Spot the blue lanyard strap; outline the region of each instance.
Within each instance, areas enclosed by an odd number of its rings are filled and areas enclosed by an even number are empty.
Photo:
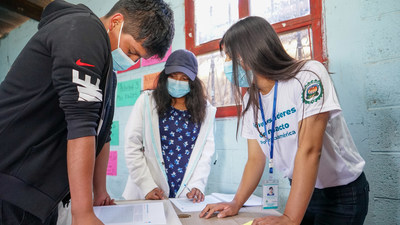
[[[273,106],[271,131],[270,146],[270,152],[269,169],[269,173],[272,174],[273,172],[273,155],[274,141],[275,123],[276,107],[277,97],[278,81],[275,81],[274,93]],[[261,94],[259,92],[259,102],[261,114],[262,119],[264,124],[265,136],[267,139],[267,127],[266,129],[267,124],[265,118],[265,116],[261,98]]]

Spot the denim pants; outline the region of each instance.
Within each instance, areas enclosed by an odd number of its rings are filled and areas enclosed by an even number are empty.
[[[2,200],[0,200],[0,225],[56,225],[58,216],[58,208],[56,208],[46,220],[44,223],[37,217],[22,209],[14,205]],[[38,207],[40,207],[40,203],[37,203]]]
[[[315,188],[301,225],[361,225],[363,224],[368,211],[369,193],[369,185],[363,172],[356,180],[346,185],[321,189]]]

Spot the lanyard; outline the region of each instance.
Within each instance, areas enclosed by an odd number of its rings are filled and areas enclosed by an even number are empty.
[[[274,140],[275,124],[276,104],[277,99],[277,95],[278,81],[275,81],[274,94],[273,106],[272,119],[272,125],[270,143],[270,150],[269,169],[269,173],[272,174],[273,172],[273,156]],[[267,124],[265,118],[264,110],[262,104],[261,95],[259,92],[259,102],[261,114],[262,119],[264,124],[265,136],[267,139],[267,127],[266,129]]]

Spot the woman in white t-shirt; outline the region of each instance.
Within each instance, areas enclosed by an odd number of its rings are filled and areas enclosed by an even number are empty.
[[[226,55],[225,72],[229,80],[235,84],[237,104],[243,104],[242,121],[242,136],[248,139],[248,158],[240,185],[233,201],[228,203],[210,204],[201,212],[200,217],[209,218],[214,212],[219,211],[218,217],[234,216],[257,187],[266,165],[270,170],[277,169],[290,179],[291,189],[284,213],[281,217],[270,216],[256,219],[252,224],[363,224],[368,208],[369,185],[363,172],[365,162],[358,152],[343,117],[333,84],[325,68],[321,63],[311,60],[295,60],[287,54],[273,28],[265,19],[258,17],[247,17],[233,25],[224,35],[220,43],[220,48]],[[248,86],[246,94],[242,99],[239,89]]]

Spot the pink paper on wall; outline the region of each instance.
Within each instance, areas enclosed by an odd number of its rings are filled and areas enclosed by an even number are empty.
[[[117,166],[118,156],[117,151],[110,151],[108,164],[107,171],[107,175],[113,176],[117,176]]]
[[[117,71],[117,74],[124,73],[125,72],[139,68],[140,68],[140,62],[137,62],[137,63],[126,70],[122,71]]]
[[[171,47],[170,47],[163,59],[160,59],[156,56],[154,56],[148,59],[142,59],[141,66],[147,66],[163,62],[165,62],[171,53]]]

